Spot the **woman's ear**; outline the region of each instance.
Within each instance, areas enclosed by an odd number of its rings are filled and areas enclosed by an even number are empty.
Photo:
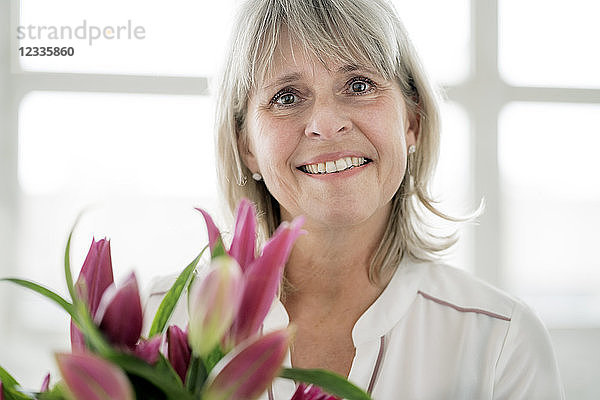
[[[244,132],[239,132],[237,141],[238,151],[242,161],[247,168],[253,173],[258,172],[258,164],[253,152],[250,148],[250,144],[248,143],[247,136]]]
[[[405,122],[406,126],[406,142],[407,146],[416,145],[420,131],[421,118],[420,114],[417,110],[415,111],[407,110]]]

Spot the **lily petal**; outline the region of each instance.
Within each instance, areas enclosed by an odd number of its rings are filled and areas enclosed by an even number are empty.
[[[102,239],[97,242],[93,239],[90,249],[87,255],[77,280],[76,284],[80,297],[88,303],[90,312],[94,317],[97,310],[104,291],[114,282],[110,248],[110,243],[107,239]]]
[[[71,354],[57,354],[56,358],[59,369],[63,377],[65,383],[69,391],[75,399],[98,400],[134,400],[134,394],[131,385],[124,372],[114,365],[90,353],[73,353]]]
[[[129,348],[133,348],[140,336],[142,330],[143,320],[143,314],[137,281],[134,273],[131,273],[120,288],[116,289],[112,285],[104,294],[96,315],[95,320],[102,332],[106,335],[110,342],[116,345],[123,345]]]
[[[86,348],[84,336],[74,323],[71,320],[70,327],[70,334],[72,351],[83,350]]]
[[[322,391],[319,387],[312,385],[305,385],[304,383],[300,383],[295,392],[293,396],[290,400],[340,400],[338,397],[328,394]]]
[[[41,387],[40,392],[45,392],[49,390],[50,377],[50,373],[48,373],[45,377],[42,383]]]
[[[229,252],[229,254],[237,260],[242,270],[244,272],[255,258],[256,228],[256,211],[254,205],[248,199],[244,198],[240,201],[236,214],[236,220],[234,234]]]
[[[220,361],[213,370],[207,381],[207,387],[203,400],[223,400],[227,399],[244,400],[255,399],[263,393],[277,375],[280,369],[289,345],[291,335],[288,329],[272,332],[255,340],[251,340],[240,346],[240,350],[235,350]]]
[[[207,227],[209,242],[209,246],[212,252],[217,242],[221,235],[212,218],[206,211],[200,208],[195,209],[201,212],[205,220]]]
[[[185,383],[185,379],[190,362],[191,356],[191,350],[188,344],[188,334],[175,325],[170,325],[167,331],[167,347],[168,359],[175,370],[180,377],[182,382]]]
[[[203,280],[198,279],[193,282],[188,299],[189,323],[189,335],[188,339],[195,355],[202,357],[209,353],[219,342],[225,333],[230,327],[234,317],[238,312],[243,293],[243,277],[240,267],[234,258],[227,256],[221,256],[212,260],[211,266],[212,270]]]
[[[94,317],[97,311],[101,298],[108,287],[114,283],[110,247],[110,242],[104,238],[98,241],[93,240],[75,285],[79,298],[86,302],[91,315]],[[70,331],[72,350],[81,350],[85,349],[85,344],[83,335],[75,325],[71,321]]]
[[[236,344],[252,336],[258,332],[275,298],[282,278],[283,270],[295,241],[302,232],[301,227],[304,221],[304,217],[297,217],[289,224],[285,222],[281,224],[272,237],[266,244],[260,257],[255,260],[248,268],[245,273],[245,287],[240,309],[231,327],[231,336]]]
[[[159,357],[160,349],[163,339],[162,335],[156,335],[151,338],[146,340],[142,340],[135,345],[134,354],[148,363],[152,365],[156,363]]]

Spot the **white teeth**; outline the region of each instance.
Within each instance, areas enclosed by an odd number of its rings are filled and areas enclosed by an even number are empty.
[[[335,164],[335,162],[331,161],[327,161],[326,164],[326,171],[327,173],[336,172],[337,170]]]
[[[343,159],[338,159],[340,160],[336,160],[335,162],[337,170],[340,171],[346,169],[347,165],[345,160]]]
[[[344,157],[337,160],[305,165],[304,168],[306,172],[313,174],[318,174],[338,172],[354,167],[357,167],[365,164],[368,161],[363,157]]]

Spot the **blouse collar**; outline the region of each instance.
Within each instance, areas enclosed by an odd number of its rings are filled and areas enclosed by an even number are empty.
[[[378,340],[389,332],[400,320],[405,314],[417,295],[419,283],[421,279],[422,269],[409,261],[406,255],[395,272],[392,278],[378,298],[373,303],[361,316],[355,324],[352,332],[352,336],[355,348],[357,348],[362,344],[374,340]]]
[[[398,267],[389,283],[384,290],[371,306],[364,312],[355,324],[352,333],[353,342],[355,348],[366,342],[373,340],[378,340],[392,329],[404,315],[416,297],[422,269],[405,258]],[[289,317],[285,308],[277,298],[264,321],[263,328],[264,332],[285,328],[289,323]]]

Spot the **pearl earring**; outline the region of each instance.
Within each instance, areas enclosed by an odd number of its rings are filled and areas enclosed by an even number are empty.
[[[258,181],[262,180],[262,175],[260,173],[256,172],[252,174],[252,178],[256,181]]]
[[[416,151],[416,145],[413,144],[409,146],[408,151],[409,156],[410,154],[414,154]]]

